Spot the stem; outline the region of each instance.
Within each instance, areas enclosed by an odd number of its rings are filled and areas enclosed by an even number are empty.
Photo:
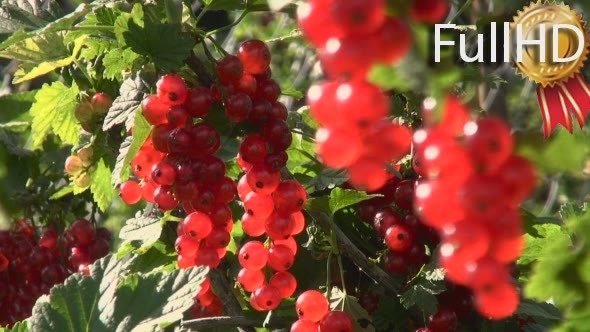
[[[342,286],[342,290],[344,295],[342,301],[342,305],[341,310],[344,310],[344,307],[347,295],[347,290],[344,278],[344,270],[342,260],[342,256],[340,255],[338,255],[338,262],[341,280]]]
[[[189,57],[186,61],[188,65],[195,73],[200,83],[205,86],[209,87],[213,83],[213,79],[205,66],[202,62],[196,55],[195,53],[191,51],[191,55]]]
[[[212,285],[215,292],[221,301],[225,310],[226,314],[236,316],[241,315],[243,311],[241,306],[233,293],[229,284],[229,281],[226,276],[222,273],[220,269],[210,270],[209,276],[211,280]],[[229,326],[237,327],[240,332],[255,332],[255,329],[250,325],[235,324]],[[253,325],[256,326],[262,326],[262,322],[260,325]]]
[[[68,29],[68,30],[73,31],[86,31],[93,32],[97,30],[112,31],[114,31],[114,26],[102,25],[98,25],[96,26],[77,26],[69,28]]]
[[[207,36],[207,39],[212,43],[215,48],[215,49],[221,56],[225,56],[229,54],[212,36]]]
[[[207,32],[205,36],[207,37],[217,33],[220,32],[228,30],[234,26],[240,23],[243,19],[249,12],[249,10],[247,9],[243,11],[236,21],[226,26]]]
[[[332,251],[330,251],[327,258],[327,272],[326,285],[328,297],[331,292],[331,277],[332,271],[331,267],[333,254]]]
[[[198,24],[201,19],[205,14],[208,10],[208,6],[204,6],[199,14],[196,18],[195,20],[196,24],[197,26]]]
[[[381,285],[389,295],[397,296],[400,294],[402,287],[399,282],[395,280],[388,274],[376,265],[367,259],[367,258],[336,225],[330,225],[330,218],[324,213],[316,211],[307,211],[307,213],[312,219],[318,225],[328,234],[331,228],[339,244],[339,247],[342,254],[347,257],[369,277]]]
[[[234,328],[238,326],[253,328],[256,327],[263,327],[264,321],[253,319],[239,315],[237,316],[222,316],[189,320],[182,322],[182,328],[186,329],[189,331],[198,331],[203,329],[226,328]],[[265,328],[271,328],[284,329],[290,327],[290,322],[283,320],[274,320]]]
[[[315,136],[311,135],[299,130],[293,129],[291,129],[291,132],[297,134],[298,134],[310,139],[315,142]]]
[[[473,0],[467,0],[454,16],[450,19],[448,23],[452,23],[453,22],[471,5],[472,1]]]

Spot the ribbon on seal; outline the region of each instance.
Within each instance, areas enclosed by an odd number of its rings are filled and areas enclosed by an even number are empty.
[[[582,129],[590,109],[590,86],[585,80],[582,74],[578,73],[571,78],[566,82],[558,82],[553,86],[543,87],[539,85],[537,88],[537,97],[541,110],[543,122],[544,135],[547,139],[559,123],[571,133],[573,132],[573,119],[571,113],[573,112],[580,127]]]

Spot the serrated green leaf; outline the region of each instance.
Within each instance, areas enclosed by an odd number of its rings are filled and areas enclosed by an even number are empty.
[[[548,320],[558,321],[562,319],[560,311],[556,307],[549,303],[542,302],[542,303],[535,302],[528,300],[523,300],[520,304],[518,309],[517,314],[523,316],[529,316],[535,318],[540,318]]]
[[[375,332],[375,327],[371,324],[372,319],[365,309],[359,304],[356,298],[345,294],[338,288],[334,287],[331,292],[329,297],[330,307],[331,310],[340,310],[346,312],[353,321],[353,331],[364,331]]]
[[[571,253],[571,241],[565,237],[559,237],[548,243],[544,249],[545,251],[535,265],[529,281],[525,286],[524,291],[526,297],[540,301],[545,301],[550,298],[554,298],[555,303],[559,306],[572,304],[583,299],[580,290],[586,288],[576,273],[572,273],[576,268],[578,256]]]
[[[306,96],[305,95],[303,92],[292,87],[284,90],[280,93],[283,95],[292,97],[298,100],[299,100]]]
[[[74,183],[69,183],[68,185],[63,187],[52,195],[49,199],[51,200],[55,200],[74,193],[75,187]]]
[[[48,1],[44,3],[38,0],[21,1],[13,0],[5,0],[0,5],[0,34],[9,34],[21,29],[32,30],[40,28],[59,17],[60,13],[55,11],[56,9],[54,1]]]
[[[29,329],[28,323],[25,319],[25,321],[21,321],[14,324],[9,328],[4,328],[0,327],[0,332],[27,332],[31,331]]]
[[[401,304],[407,309],[409,309],[414,306],[415,306],[423,312],[426,317],[433,314],[437,311],[438,303],[436,296],[432,292],[425,288],[421,285],[413,285],[401,295],[400,300]]]
[[[518,260],[518,265],[527,265],[535,262],[539,259],[550,253],[545,251],[545,248],[550,244],[556,241],[570,241],[570,237],[567,233],[561,226],[553,224],[543,224],[539,225],[533,225],[532,227],[535,232],[534,235],[528,234],[524,234],[525,244],[525,248]]]
[[[105,68],[103,75],[105,78],[121,80],[124,72],[129,71],[134,68],[134,64],[142,57],[130,49],[124,49],[116,48],[111,50],[107,53],[103,59],[103,64]]]
[[[119,151],[113,171],[111,179],[112,186],[115,187],[124,181],[129,177],[129,172],[128,174],[129,167],[124,167],[126,158],[133,140],[133,136],[129,136],[120,144]],[[127,170],[123,173],[123,169]]]
[[[11,121],[23,121],[30,122],[31,118],[29,111],[35,100],[35,95],[38,91],[29,91],[31,92],[8,94],[9,95],[0,96],[0,109],[2,110],[0,113],[0,122],[5,123]]]
[[[182,314],[194,303],[193,297],[200,289],[200,285],[205,278],[208,271],[207,267],[196,267],[185,270],[176,270],[169,273],[156,273],[148,275],[126,274],[129,261],[119,261],[110,255],[92,265],[90,276],[75,274],[68,278],[64,283],[53,288],[50,297],[45,297],[39,300],[33,309],[33,315],[30,319],[32,331],[52,331],[69,332],[90,331],[94,332],[121,331],[143,331],[155,329],[160,323],[177,321],[182,318]]]
[[[347,207],[375,197],[379,197],[379,195],[370,195],[365,192],[347,189],[336,188],[331,191],[330,195],[329,208],[331,212],[331,215],[333,215],[338,211],[342,209]]]
[[[330,189],[340,185],[348,181],[348,176],[345,170],[337,170],[328,168],[324,168],[317,176],[313,178],[309,185],[314,186],[316,190]]]
[[[26,63],[20,66],[16,72],[15,71],[13,82],[17,84],[33,79],[51,72],[58,68],[67,66],[74,62],[86,40],[85,36],[78,38],[74,43],[74,48],[71,55],[62,59],[42,62],[37,64]]]
[[[183,60],[187,58],[196,42],[187,32],[183,32],[180,24],[163,24],[158,22],[154,22],[144,16],[143,8],[140,4],[136,4],[129,15],[124,15],[118,18],[115,24],[115,31],[120,47],[128,47],[136,53],[148,57],[155,65],[159,69],[165,72],[178,70],[183,64]],[[161,51],[166,49],[166,53]]]
[[[77,99],[79,91],[77,86],[68,87],[60,82],[54,82],[50,85],[45,83],[40,91],[35,95],[35,102],[31,108],[30,113],[33,118],[32,123],[32,135],[33,139],[32,146],[35,149],[40,148],[48,133],[52,130],[61,139],[63,143],[75,145],[79,140],[79,135],[81,127],[74,114],[77,103]]]
[[[129,219],[120,231],[119,236],[122,240],[133,241],[141,241],[144,246],[148,246],[156,242],[160,237],[162,230],[162,225],[159,218],[142,216],[140,212],[138,212],[135,218]]]
[[[381,65],[377,65],[372,68],[369,74],[369,81],[385,89],[389,90],[394,89],[402,92],[405,91],[411,90],[411,87],[406,79],[399,71],[397,67]]]
[[[141,103],[151,92],[152,79],[148,77],[145,73],[140,71],[124,81],[119,89],[120,95],[114,101],[105,118],[103,125],[103,130],[106,131],[119,124],[125,123],[127,131],[133,127],[136,120],[135,114]]]
[[[111,203],[115,193],[113,188],[111,185],[111,171],[109,167],[106,163],[104,159],[100,159],[97,163],[96,171],[92,175],[90,189],[93,195],[93,198],[100,210],[104,212],[109,207]]]
[[[133,134],[132,138],[131,143],[126,152],[122,146],[119,152],[121,152],[117,159],[117,163],[116,167],[120,165],[120,174],[118,179],[114,179],[112,180],[122,181],[127,179],[129,175],[129,171],[130,165],[132,159],[137,153],[149,135],[151,131],[151,126],[143,116],[140,112],[136,112],[133,127]],[[120,162],[121,158],[123,160],[121,164]],[[124,157],[120,156],[124,153]]]
[[[52,32],[49,33],[38,35],[28,38],[13,44],[0,52],[0,57],[12,59],[27,63],[40,64],[38,63],[53,61],[58,61],[68,57],[70,53],[64,43],[64,33],[60,32]]]

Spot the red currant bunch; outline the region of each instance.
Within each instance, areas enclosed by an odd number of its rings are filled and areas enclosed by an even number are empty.
[[[326,166],[333,168],[345,168],[348,172],[350,184],[359,189],[366,190],[376,190],[383,186],[390,176],[385,167],[399,160],[410,152],[411,136],[409,129],[386,119],[391,107],[389,97],[376,86],[367,82],[366,77],[371,66],[378,63],[394,64],[400,61],[409,51],[412,43],[410,30],[404,21],[396,17],[387,17],[384,0],[357,1],[313,0],[298,7],[298,15],[300,26],[306,38],[319,48],[320,62],[329,81],[311,87],[308,92],[307,99],[313,118],[322,126],[317,132],[318,154]]]
[[[492,117],[469,121],[465,107],[453,96],[446,98],[441,121],[434,125],[429,117],[431,101],[425,103],[425,119],[428,126],[414,134],[415,154],[413,162],[416,173],[422,176],[415,186],[415,211],[424,223],[438,230],[441,238],[439,263],[445,268],[447,278],[457,284],[466,286],[474,292],[475,308],[486,318],[501,319],[512,315],[518,306],[519,296],[516,287],[512,284],[508,265],[518,258],[523,249],[522,221],[518,211],[518,205],[530,195],[536,184],[535,170],[529,161],[512,153],[514,144],[509,127],[502,121]]]
[[[208,277],[202,282],[200,290],[194,298],[195,302],[189,310],[194,319],[221,316],[223,312],[223,307],[221,302],[219,298],[213,291],[210,280]]]
[[[323,294],[315,290],[308,290],[299,295],[296,301],[296,310],[299,318],[291,327],[290,332],[353,332],[353,327],[352,320],[348,314],[342,311],[330,310],[329,302]]]
[[[102,227],[97,229],[86,219],[76,220],[62,236],[52,227],[46,228],[40,237],[36,237],[37,230],[24,220],[18,221],[15,228],[9,231],[0,231],[0,297],[0,325],[4,326],[13,324],[30,316],[34,304],[41,295],[48,294],[51,287],[64,281],[70,274],[78,272],[88,275],[89,271],[89,266],[96,260],[107,255],[110,250],[111,233]]]

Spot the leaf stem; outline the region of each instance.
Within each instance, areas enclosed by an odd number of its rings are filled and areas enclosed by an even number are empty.
[[[463,5],[452,18],[448,21],[449,24],[453,22],[468,8],[471,4],[473,0],[467,0]]]
[[[198,25],[198,24],[201,19],[205,14],[208,10],[209,8],[208,6],[204,6],[198,16],[196,17],[195,22],[196,24],[194,25]]]
[[[235,26],[240,23],[249,12],[249,9],[245,9],[237,19],[232,23],[223,27],[207,32],[205,36],[207,37],[214,34],[231,29],[234,25]]]
[[[215,39],[213,36],[207,36],[207,39],[212,43],[215,48],[215,49],[221,56],[225,56],[229,54]]]

